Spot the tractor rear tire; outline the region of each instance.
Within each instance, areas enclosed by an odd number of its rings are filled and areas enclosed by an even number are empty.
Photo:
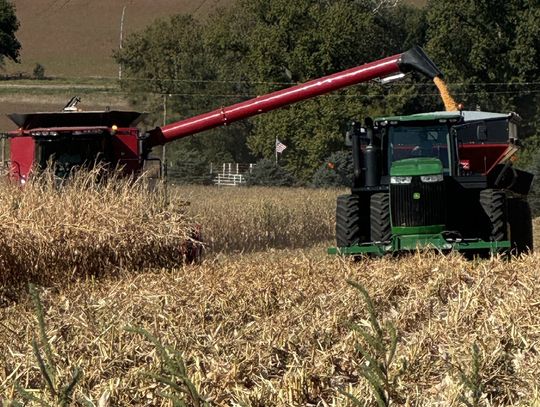
[[[507,200],[508,216],[508,221],[510,232],[510,238],[512,246],[512,253],[516,255],[525,254],[529,253],[533,251],[533,238],[532,215],[529,204],[526,200],[518,198],[512,198]]]
[[[385,242],[391,240],[391,231],[390,212],[389,197],[389,193],[376,193],[371,196],[370,205],[371,240],[375,242]]]
[[[486,235],[487,240],[492,241],[504,241],[507,237],[507,219],[506,196],[503,191],[495,189],[488,189],[480,191],[480,202],[488,221]]]
[[[336,239],[337,247],[348,247],[367,241],[366,237],[362,234],[362,222],[366,222],[365,216],[362,216],[360,205],[360,197],[357,195],[342,195],[337,198],[336,215]]]

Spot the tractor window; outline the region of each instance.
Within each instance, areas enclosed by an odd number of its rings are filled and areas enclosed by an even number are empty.
[[[438,158],[442,163],[445,173],[449,172],[449,133],[447,125],[432,125],[428,126],[391,126],[389,129],[388,151],[389,163],[389,170],[392,162],[408,158],[427,157],[431,157]]]
[[[509,129],[515,134],[516,132],[515,124],[513,127],[509,127],[509,121],[505,118],[505,119],[470,122],[460,126],[456,126],[458,138],[460,142],[468,144],[473,144],[481,142],[490,143],[507,143],[509,138]],[[480,125],[485,126],[486,140],[478,140],[477,129]]]

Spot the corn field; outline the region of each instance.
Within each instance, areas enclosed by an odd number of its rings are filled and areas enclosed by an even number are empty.
[[[185,213],[185,202],[174,200],[167,202],[162,188],[157,187],[151,192],[143,179],[135,182],[113,175],[97,182],[103,175],[99,168],[90,173],[78,173],[62,186],[50,171],[30,181],[24,188],[7,182],[0,186],[0,305],[14,298],[19,290],[24,289],[29,281],[47,286],[56,286],[74,280],[113,274],[117,271],[127,269],[134,271],[152,267],[171,267],[181,262],[183,245],[188,241],[194,225]]]
[[[25,190],[2,186],[2,240],[2,261],[11,263],[3,266],[2,291],[6,298],[0,310],[0,400],[6,405],[169,406],[352,406],[356,405],[461,406],[540,406],[539,308],[540,276],[537,254],[521,258],[466,261],[458,254],[417,253],[407,257],[353,261],[324,254],[333,234],[335,197],[342,191],[298,189],[223,189],[203,187],[180,187],[154,193],[132,183],[85,189],[81,185],[62,191],[44,182]],[[173,263],[173,255],[193,224],[200,224],[207,247],[205,258],[200,264]],[[36,294],[30,296],[18,280],[36,283]],[[370,294],[368,299],[348,281],[356,282]],[[87,250],[83,261],[75,260],[75,250]],[[57,253],[58,241],[65,243],[66,249]],[[40,248],[24,249],[33,241]]]

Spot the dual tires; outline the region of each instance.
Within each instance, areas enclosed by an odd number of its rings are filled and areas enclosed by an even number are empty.
[[[336,219],[336,239],[337,247],[346,247],[373,241],[374,242],[388,241],[391,237],[390,214],[389,196],[388,193],[376,193],[370,196],[369,207],[361,204],[360,196],[352,194],[339,196],[337,200]]]
[[[388,193],[374,193],[370,199],[370,224],[371,240],[375,242],[385,242],[390,240],[392,235],[391,232],[390,209],[390,201]]]
[[[508,222],[513,253],[518,255],[524,253],[529,253],[533,251],[533,237],[532,214],[529,204],[526,200],[515,198],[511,198],[507,200],[508,216]]]
[[[347,247],[368,242],[385,242],[391,239],[390,205],[388,193],[376,193],[370,196],[369,207],[361,205],[360,196],[352,194],[339,196],[337,200],[336,219],[336,241],[338,247]],[[486,221],[482,238],[488,241],[501,241],[509,239],[511,243],[511,253],[517,255],[532,252],[533,246],[532,212],[527,201],[520,198],[507,198],[504,191],[495,189],[487,189],[481,191],[479,195],[480,206]]]
[[[484,213],[485,225],[483,228],[483,239],[488,241],[499,242],[507,239],[507,205],[506,195],[503,191],[495,189],[488,189],[480,191],[479,199],[480,205]]]
[[[524,253],[530,253],[533,249],[533,239],[532,216],[529,204],[526,200],[519,198],[507,198],[504,191],[495,189],[487,189],[480,192],[479,200],[487,222],[484,239],[491,241],[501,241],[509,239],[511,243],[511,253],[518,255]]]
[[[363,232],[363,224],[366,220],[360,206],[360,197],[357,195],[342,195],[337,198],[336,215],[336,239],[337,247],[347,247],[359,244],[364,242],[367,240],[365,235]]]

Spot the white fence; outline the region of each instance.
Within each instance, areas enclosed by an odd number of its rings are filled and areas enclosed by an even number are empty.
[[[224,163],[218,167],[220,168],[214,177],[214,183],[219,186],[236,186],[241,185],[246,183],[246,175],[250,173],[256,164],[227,163]],[[211,173],[215,173],[213,168],[211,165]]]

